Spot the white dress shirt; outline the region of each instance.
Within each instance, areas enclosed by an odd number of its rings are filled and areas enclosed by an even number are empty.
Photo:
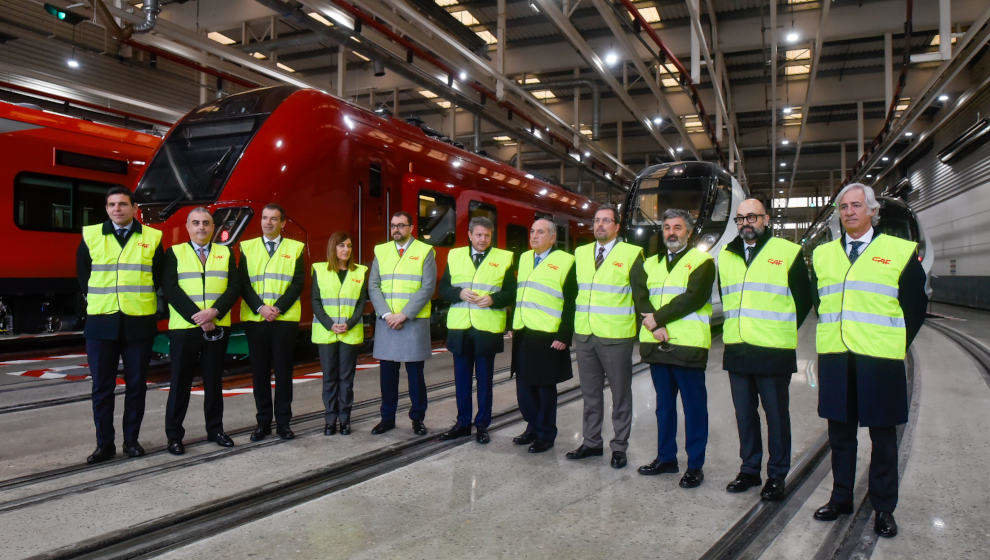
[[[856,239],[852,239],[849,235],[848,232],[844,234],[845,238],[845,247],[847,255],[848,256],[852,248],[851,241],[864,242],[859,247],[858,253],[860,256],[872,240],[874,234],[874,230],[871,225],[869,230],[860,237]]]

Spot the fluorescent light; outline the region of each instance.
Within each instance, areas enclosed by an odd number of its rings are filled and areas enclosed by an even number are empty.
[[[236,41],[226,36],[221,33],[215,31],[210,33],[206,36],[210,39],[216,42],[220,43],[224,45],[228,45],[236,43]]]
[[[466,26],[471,26],[480,24],[480,22],[471,12],[466,9],[450,12],[450,15]]]
[[[782,167],[782,168],[787,166],[787,163],[782,161],[781,163],[780,161],[780,167]]]
[[[345,12],[337,8],[330,6],[328,6],[319,10],[322,12],[335,22],[349,29],[354,29],[354,19]]]
[[[659,125],[662,124],[663,120],[664,119],[660,116],[657,116],[653,118],[652,121],[655,125]]]
[[[252,56],[257,59],[267,59],[267,56],[259,52],[256,51],[251,53]]]
[[[510,137],[506,135],[497,135],[499,136],[494,136],[492,139],[499,142],[506,142],[511,140],[511,137]]]
[[[329,27],[333,27],[334,25],[333,23],[319,13],[317,12],[311,12],[306,14],[311,18]]]
[[[783,106],[782,112],[783,114],[788,115],[792,113],[793,112],[793,108],[789,106],[785,106],[784,108]]]
[[[678,153],[679,153],[683,152],[683,147],[681,146],[677,146],[675,151]]]
[[[658,11],[657,7],[653,6],[648,7],[638,8],[640,14],[646,22],[651,23],[655,23],[660,21],[661,17]]]
[[[781,144],[784,145],[789,145],[789,140],[785,138],[781,140]]]
[[[73,58],[69,58],[66,63],[69,67],[75,69],[80,67],[80,64],[77,59]]]
[[[913,132],[907,131],[909,132],[905,132],[904,136],[909,138],[913,136]]]
[[[429,90],[428,90],[422,89],[424,90],[419,90],[418,93],[423,96],[430,99],[438,97],[436,96],[438,95]]]
[[[535,90],[531,92],[534,97],[541,100],[555,99],[556,97],[554,93],[548,89],[543,90]]]
[[[475,33],[489,45],[496,44],[498,41],[496,37],[488,30],[482,30]]]
[[[888,156],[884,156],[880,159],[884,162],[890,161]]]
[[[613,66],[618,63],[619,57],[617,53],[613,51],[609,51],[605,56],[604,61],[608,66]]]
[[[352,54],[366,62],[370,62],[370,59],[362,54],[352,50]]]
[[[791,31],[786,34],[785,39],[788,43],[793,43],[797,42],[800,38],[800,34],[796,31]]]
[[[945,102],[949,100],[949,96],[946,94],[942,94],[938,96],[938,101],[943,102]]]
[[[779,179],[778,177],[778,182],[782,183],[785,182],[785,178],[784,177],[780,177]]]
[[[291,73],[291,72],[295,72],[295,70],[288,66],[280,62],[277,62],[276,65],[278,68]]]
[[[459,0],[435,0],[435,2],[438,6],[445,7],[446,7],[459,4]]]

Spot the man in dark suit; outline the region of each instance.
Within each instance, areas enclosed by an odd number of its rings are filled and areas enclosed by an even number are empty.
[[[523,433],[513,438],[515,445],[529,445],[528,453],[542,453],[552,448],[556,437],[557,384],[573,377],[569,347],[572,341],[575,304],[578,290],[573,256],[562,250],[555,249],[556,239],[556,226],[549,220],[540,218],[531,225],[529,240],[531,249],[520,256],[518,264],[517,294],[512,326],[512,370],[516,375],[517,398],[521,413],[527,424]]]
[[[239,295],[235,262],[229,247],[211,242],[214,232],[213,218],[205,207],[196,207],[189,212],[186,222],[190,242],[172,246],[166,251],[163,275],[163,287],[169,306],[170,317],[169,321],[171,376],[165,426],[169,452],[177,456],[184,453],[183,437],[185,432],[183,424],[189,402],[193,375],[200,367],[204,393],[204,410],[207,439],[223,447],[230,447],[235,444],[223,430],[222,423],[223,408],[221,386],[224,356],[229,338],[231,321],[229,314]]]
[[[841,238],[815,248],[813,260],[818,289],[817,349],[819,357],[819,415],[828,420],[828,433],[832,456],[833,489],[829,502],[815,512],[814,517],[822,521],[833,521],[841,514],[852,513],[858,426],[868,427],[872,443],[868,493],[875,512],[874,531],[882,537],[894,537],[898,528],[892,514],[897,502],[898,486],[896,425],[906,423],[908,415],[907,383],[904,362],[906,351],[923,323],[927,301],[924,270],[917,258],[916,243],[874,231],[879,204],[871,187],[858,183],[845,186],[836,198],[840,220],[845,231]]]
[[[492,388],[495,354],[504,351],[504,333],[506,325],[506,307],[512,304],[515,298],[515,269],[512,252],[491,247],[495,226],[488,218],[479,216],[470,219],[468,235],[471,246],[454,249],[448,253],[447,266],[439,285],[439,296],[451,304],[447,317],[447,347],[453,354],[457,408],[457,420],[454,426],[439,436],[440,441],[470,436],[472,404],[472,369],[477,379],[478,412],[474,419],[477,442],[483,444],[490,442],[488,431],[492,412]]]
[[[91,464],[107,460],[115,456],[113,414],[118,362],[123,360],[126,385],[123,424],[123,450],[129,457],[138,457],[145,453],[138,439],[144,412],[146,388],[146,372],[156,331],[157,289],[160,283],[163,258],[160,231],[144,226],[134,219],[136,208],[130,191],[122,187],[113,187],[107,193],[105,199],[108,222],[83,227],[83,239],[77,251],[77,275],[81,290],[87,301],[85,333],[88,360],[93,384],[92,391],[93,411],[98,448],[86,460]]]

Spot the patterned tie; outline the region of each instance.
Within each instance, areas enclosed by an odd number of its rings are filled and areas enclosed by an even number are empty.
[[[600,246],[595,262],[595,268],[596,270],[600,267],[604,260],[604,253],[605,249],[604,246]]]
[[[542,257],[538,255],[537,254],[534,258],[534,268],[538,266],[542,259]]]
[[[748,246],[745,249],[746,254],[745,261],[748,266],[751,262],[753,254],[753,248]]]
[[[268,253],[270,257],[274,254],[275,248],[275,242],[273,241],[267,241],[266,243],[268,247]]]
[[[859,251],[859,247],[864,244],[864,242],[858,241],[850,241],[851,248],[849,253],[849,257],[850,263],[854,263],[857,259],[860,254]]]
[[[207,249],[204,247],[200,247],[198,250],[201,263],[205,266],[207,262]]]
[[[400,258],[402,257],[405,249],[403,248],[399,248],[398,250],[398,254]]]
[[[480,265],[484,257],[484,253],[475,253],[473,256],[474,264],[477,269]]]

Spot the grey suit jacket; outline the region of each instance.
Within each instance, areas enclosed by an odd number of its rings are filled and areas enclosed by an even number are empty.
[[[425,361],[431,354],[430,318],[414,318],[432,298],[437,283],[437,272],[434,252],[432,250],[424,261],[422,286],[410,298],[401,312],[407,316],[407,320],[400,329],[390,329],[382,316],[391,312],[381,289],[381,278],[377,259],[372,263],[368,283],[368,294],[376,313],[375,336],[373,355],[375,359],[403,362]]]

